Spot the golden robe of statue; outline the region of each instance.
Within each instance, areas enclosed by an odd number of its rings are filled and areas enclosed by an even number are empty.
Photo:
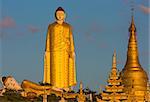
[[[65,11],[60,7],[56,10],[55,14],[56,18],[56,22],[53,23],[49,25],[47,33],[46,44],[45,54],[44,59],[44,78],[43,83],[48,83],[55,87],[60,88],[68,88],[72,86],[76,85],[76,79],[75,60],[75,51],[73,37],[72,33],[72,29],[70,25],[64,22],[65,16]]]

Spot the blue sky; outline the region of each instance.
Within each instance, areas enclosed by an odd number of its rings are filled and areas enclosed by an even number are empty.
[[[56,8],[60,6],[64,8],[67,14],[67,18],[66,21],[73,26],[73,31],[75,43],[76,54],[77,78],[78,84],[82,79],[84,87],[88,87],[94,90],[98,91],[99,85],[104,86],[108,77],[108,73],[110,72],[112,63],[112,54],[116,48],[117,56],[118,68],[120,71],[124,67],[126,59],[126,55],[128,40],[128,28],[130,24],[131,18],[131,1],[129,0],[78,0],[72,1],[74,0],[13,0],[13,2],[8,0],[1,0],[0,3],[0,53],[0,76],[4,76],[11,75],[15,77],[15,79],[21,83],[25,79],[27,79],[36,82],[42,81],[43,75],[43,57],[44,53],[47,28],[49,24],[55,21],[54,14]],[[144,69],[148,72],[150,67],[148,63],[149,53],[148,55],[149,45],[148,43],[149,39],[149,31],[148,18],[150,11],[148,0],[136,0],[134,3],[134,9],[135,7],[134,15],[137,32],[138,45],[140,58],[140,62]]]

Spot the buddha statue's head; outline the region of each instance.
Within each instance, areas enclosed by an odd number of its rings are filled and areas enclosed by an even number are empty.
[[[2,77],[1,82],[2,80],[3,85],[6,89],[15,90],[21,90],[22,89],[18,82],[11,76],[6,76],[8,77],[3,76],[5,77]]]
[[[65,20],[66,16],[65,11],[62,7],[58,7],[55,12],[55,15],[56,21],[61,22],[63,22]]]

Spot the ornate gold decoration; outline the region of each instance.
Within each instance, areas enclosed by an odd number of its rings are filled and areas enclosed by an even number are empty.
[[[108,85],[104,88],[106,89],[101,93],[100,92],[102,99],[98,99],[97,97],[97,101],[99,102],[103,102],[105,101],[114,102],[120,102],[121,100],[125,100],[123,101],[127,100],[127,96],[126,93],[123,92],[124,86],[121,84],[122,80],[120,77],[119,72],[117,70],[116,64],[117,66],[116,59],[116,52],[115,50],[112,58],[112,67],[107,83],[108,81]]]
[[[126,63],[121,73],[121,74],[123,81],[123,85],[125,86],[124,91],[128,94],[132,94],[132,97],[134,97],[134,100],[141,101],[139,100],[143,100],[146,93],[147,87],[148,78],[146,72],[145,72],[140,64],[139,59],[137,43],[136,34],[136,28],[134,22],[134,18],[132,15],[132,19],[131,24],[129,28],[130,35],[128,44],[127,59]]]
[[[65,16],[64,12],[60,11],[58,11],[57,13],[56,11],[56,16],[58,16],[56,22],[53,23],[49,25],[47,33],[46,42],[45,52],[44,59],[44,76],[43,83],[47,83],[58,88],[61,88],[66,89],[75,85],[76,85],[76,79],[75,60],[75,52],[73,36],[72,32],[72,28],[68,23],[64,22]]]

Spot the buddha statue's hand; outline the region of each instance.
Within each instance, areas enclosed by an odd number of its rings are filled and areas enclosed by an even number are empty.
[[[70,52],[70,58],[75,58],[75,52]]]

